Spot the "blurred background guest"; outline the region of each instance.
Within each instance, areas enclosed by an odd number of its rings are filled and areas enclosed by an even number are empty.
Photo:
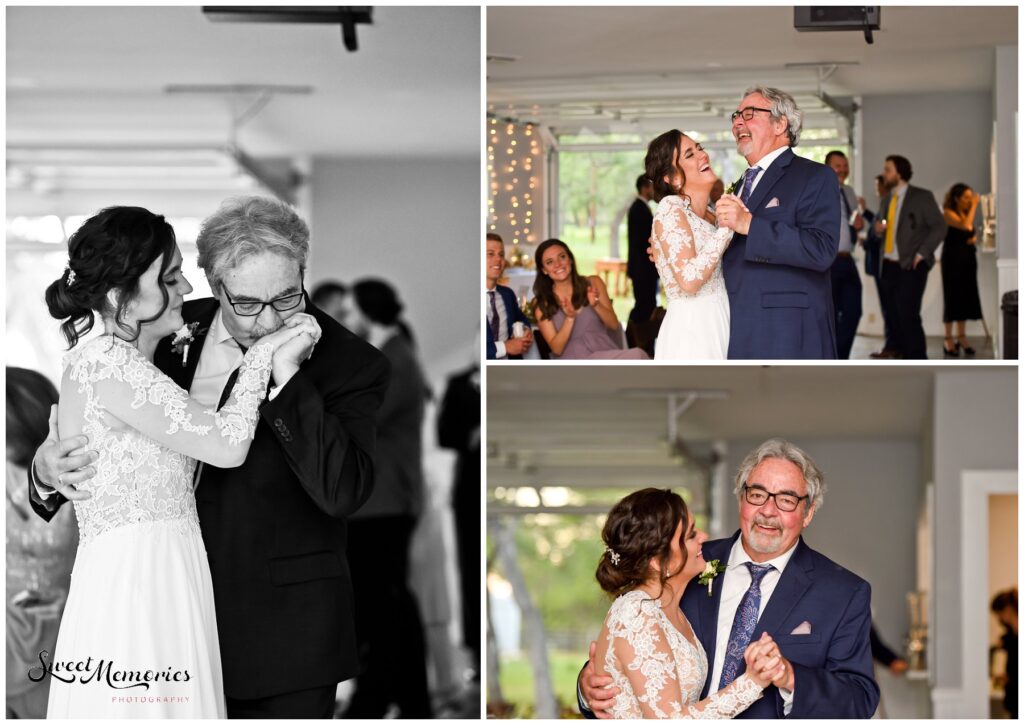
[[[310,298],[313,304],[335,319],[339,324],[346,325],[345,304],[344,300],[349,291],[345,285],[335,280],[327,280],[317,284],[311,293]]]
[[[598,276],[583,277],[579,274],[573,254],[565,243],[557,239],[549,239],[539,245],[535,253],[537,274],[534,284],[535,301],[534,310],[541,334],[550,349],[551,357],[558,359],[648,359],[647,353],[637,348],[625,349],[624,335],[608,294],[604,281]]]
[[[410,542],[425,503],[421,437],[425,408],[430,392],[417,357],[413,334],[401,316],[403,306],[394,287],[380,279],[363,279],[351,285],[351,294],[344,297],[347,326],[383,352],[391,363],[391,382],[378,413],[374,490],[366,504],[350,518],[349,546],[361,664],[354,694],[345,715],[349,718],[380,718],[386,715],[413,718],[432,718],[426,666],[426,645],[421,612],[409,587]]]
[[[34,515],[29,505],[27,468],[35,451],[47,438],[50,407],[58,401],[58,392],[49,380],[35,371],[7,366],[6,371],[6,620],[7,626],[6,689],[8,718],[45,718],[50,677],[34,683],[26,676],[30,668],[39,666],[40,653],[44,650],[53,654],[61,617],[68,592],[78,539],[78,530],[72,507],[65,507],[49,523]]]
[[[943,317],[945,336],[943,344],[944,356],[957,357],[962,349],[967,356],[973,356],[975,351],[966,338],[965,321],[982,319],[982,314],[977,275],[978,270],[976,238],[974,222],[979,200],[978,194],[965,184],[957,183],[950,188],[945,197],[943,205],[944,218],[948,226],[942,250],[941,265],[941,275],[943,287]],[[956,326],[956,339],[952,335],[954,322]]]
[[[642,174],[635,181],[637,195],[629,209],[627,217],[628,250],[627,267],[627,275],[632,281],[634,304],[629,319],[634,322],[642,322],[649,320],[657,304],[657,294],[658,274],[656,266],[647,254],[653,223],[653,214],[649,205],[654,193],[652,181]]]
[[[858,200],[862,216],[867,223],[866,234],[863,243],[865,252],[864,269],[866,274],[874,279],[876,291],[881,299],[882,292],[880,286],[883,236],[876,231],[874,223],[877,217],[877,213],[868,209],[862,196]],[[880,306],[880,310],[883,321],[885,341],[882,349],[871,353],[870,358],[885,358],[892,357],[895,351],[892,326],[886,314],[886,306]],[[886,195],[889,189],[884,176],[880,174],[875,177],[875,183],[876,205]]]
[[[1003,703],[1011,719],[1017,719],[1018,713],[1018,596],[1016,587],[997,594],[992,600],[991,609],[998,619],[1004,630],[1001,640],[1001,647],[1006,653],[1006,661],[1005,676],[999,678],[1002,682],[1004,689],[1004,698]]]

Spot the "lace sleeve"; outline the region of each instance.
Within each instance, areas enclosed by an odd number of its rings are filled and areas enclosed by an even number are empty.
[[[644,718],[682,718],[682,698],[675,660],[670,645],[654,611],[636,602],[608,619],[610,647],[616,659],[622,664],[624,673],[630,684]]]
[[[732,237],[732,231],[728,229],[716,229],[708,242],[701,245],[699,252],[695,242],[691,225],[688,219],[688,214],[693,214],[680,202],[674,205],[655,219],[653,230],[657,253],[662,255],[678,286],[687,294],[696,294],[712,275]]]
[[[86,405],[104,411],[170,449],[218,467],[237,467],[245,460],[259,417],[259,406],[265,394],[272,367],[272,348],[269,344],[256,345],[246,353],[231,395],[219,412],[202,406],[131,346],[105,337],[91,342],[87,350],[71,363],[68,373],[71,380],[78,383],[78,391],[86,395]]]
[[[763,695],[763,689],[755,683],[745,672],[744,673],[726,687],[691,705],[687,705],[684,717],[696,719],[732,719],[746,709]]]

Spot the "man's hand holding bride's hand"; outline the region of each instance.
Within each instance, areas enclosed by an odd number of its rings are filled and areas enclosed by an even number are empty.
[[[613,716],[609,711],[614,703],[614,698],[619,694],[620,689],[612,684],[611,676],[597,675],[593,663],[596,650],[596,642],[590,642],[589,660],[579,676],[579,685],[581,694],[595,717],[599,719],[609,719]]]
[[[269,342],[275,347],[272,361],[274,383],[279,387],[284,385],[298,371],[300,364],[312,354],[313,347],[322,334],[319,325],[311,315],[304,313],[297,313],[286,320],[281,328],[261,338],[259,342]]]
[[[744,652],[744,657],[747,667],[747,673],[759,686],[766,687],[773,684],[778,687],[792,691],[794,687],[794,678],[792,666],[789,662],[781,653],[776,642],[765,631],[759,640],[751,643]]]
[[[35,455],[32,464],[36,480],[42,490],[53,489],[72,501],[89,499],[93,495],[87,491],[78,491],[77,486],[93,477],[97,471],[92,464],[99,458],[97,451],[85,450],[90,440],[84,435],[78,435],[62,441],[59,437],[57,418],[58,405],[51,405],[48,436]]]
[[[719,227],[729,228],[740,234],[749,234],[749,227],[753,216],[736,195],[724,194],[715,205],[715,210]]]

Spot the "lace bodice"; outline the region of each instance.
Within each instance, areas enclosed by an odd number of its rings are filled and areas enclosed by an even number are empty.
[[[656,267],[669,300],[720,293],[724,293],[725,289],[721,268],[721,257],[733,236],[732,230],[715,227],[692,211],[688,199],[673,195],[663,198],[659,203],[653,222],[654,256]]]
[[[199,532],[192,483],[197,460],[225,467],[241,465],[258,422],[258,407],[265,394],[271,370],[272,346],[258,343],[245,354],[232,394],[219,412],[203,407],[143,356],[135,347],[113,336],[102,336],[69,353],[65,360],[66,367],[61,404],[75,411],[84,407],[82,432],[90,438],[90,447],[99,453],[95,476],[79,487],[92,493],[92,498],[74,502],[83,547],[101,533],[122,526],[143,522],[170,521]]]
[[[762,689],[744,673],[726,687],[698,702],[708,671],[707,657],[699,641],[694,645],[670,622],[658,602],[641,590],[633,590],[614,600],[606,619],[607,643],[603,667],[620,691],[610,712],[617,719],[663,718],[693,718],[710,719],[733,718],[762,696]]]

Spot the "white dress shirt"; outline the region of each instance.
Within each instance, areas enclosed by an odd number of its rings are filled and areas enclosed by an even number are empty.
[[[498,326],[499,338],[495,340],[496,354],[497,359],[507,358],[507,352],[504,341],[508,339],[508,315],[502,296],[495,287],[494,291],[485,289],[484,300],[487,321],[489,326],[492,324],[493,313],[492,313],[489,296],[493,293],[498,316]]]
[[[219,401],[224,387],[232,371],[241,365],[243,354],[241,348],[228,331],[223,323],[222,310],[218,309],[212,322],[204,343],[189,392],[191,397],[206,407],[215,408]]]
[[[735,615],[741,600],[751,583],[752,579],[750,571],[743,563],[753,561],[741,544],[742,537],[738,537],[731,550],[726,571],[723,575],[718,621],[714,662],[711,676],[709,694],[717,691]],[[766,562],[754,562],[761,564],[770,564],[776,569],[764,575],[760,584],[761,596],[758,614],[759,620],[796,548],[795,545],[783,554]],[[792,706],[793,692],[778,688],[783,697],[785,713],[788,714]]]
[[[768,168],[783,152],[790,148],[789,146],[784,146],[767,154],[752,166],[758,166],[761,170],[757,175],[752,183],[751,190],[751,195]]]

